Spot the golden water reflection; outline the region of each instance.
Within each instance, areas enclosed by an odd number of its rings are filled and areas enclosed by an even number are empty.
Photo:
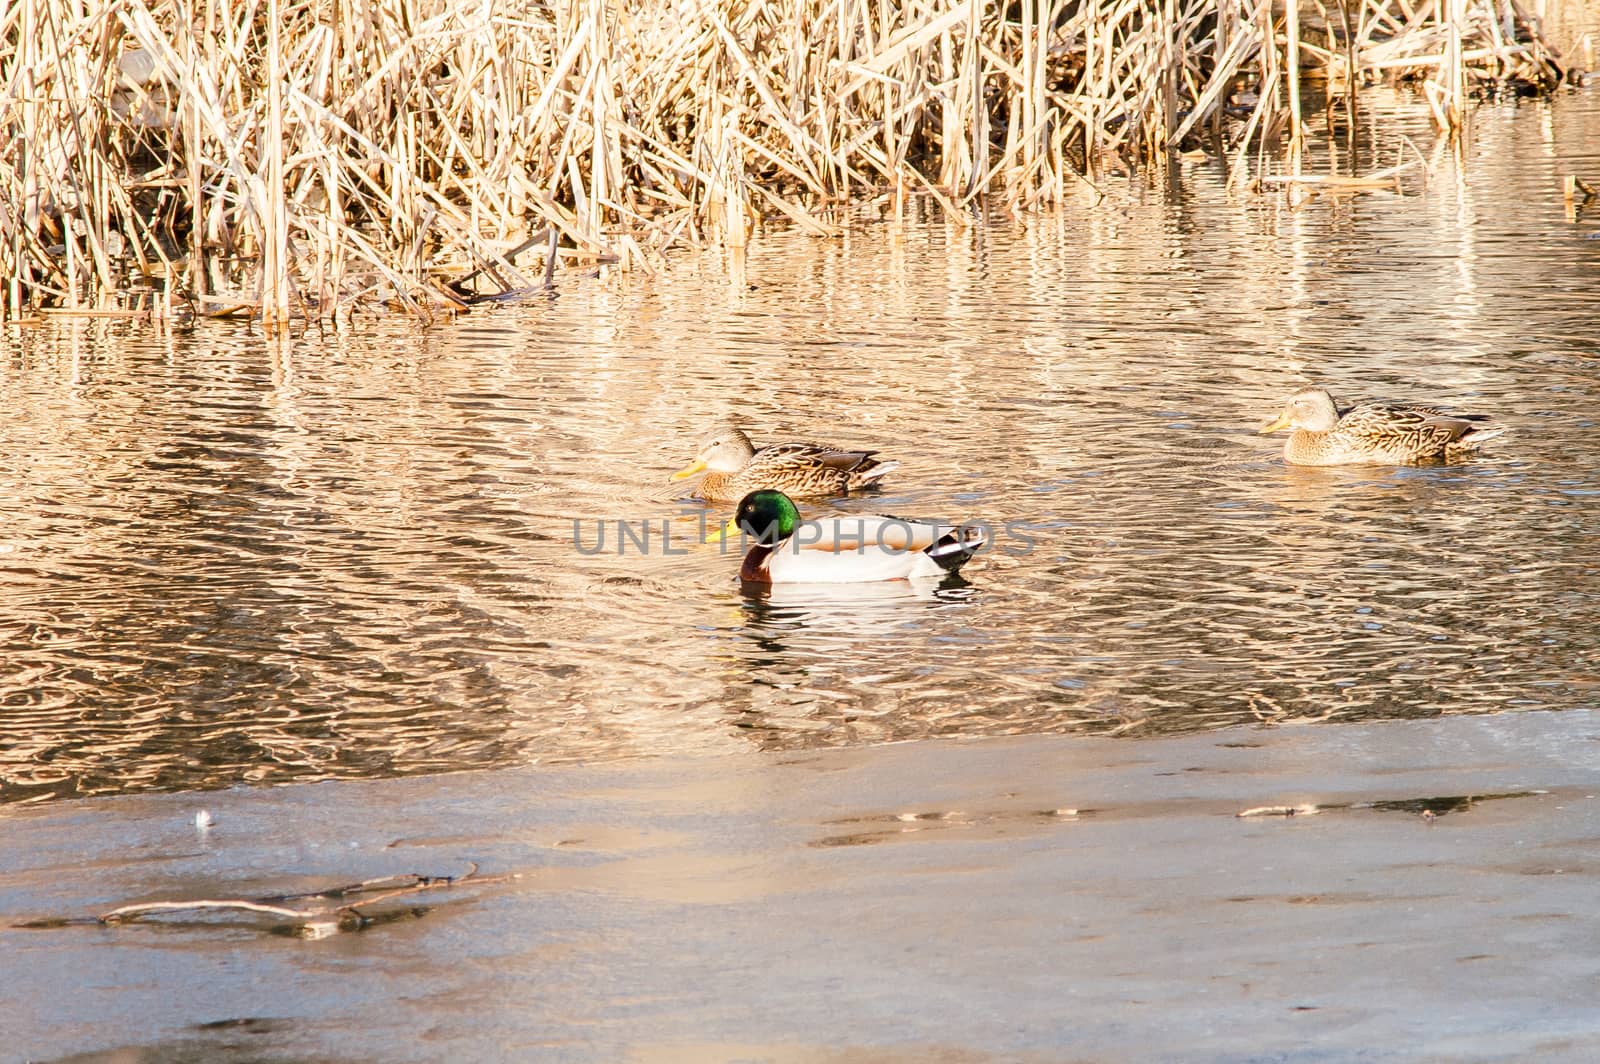
[[[735,269],[713,254],[681,260],[660,277],[569,277],[554,300],[485,309],[430,332],[388,322],[274,344],[226,323],[168,336],[110,322],[58,322],[0,333],[0,800],[435,771],[514,763],[1070,730],[1136,735],[1266,720],[1346,720],[1593,704],[1599,631],[1594,582],[1600,221],[1565,218],[1557,172],[1600,168],[1600,105],[1573,94],[1484,112],[1468,182],[1456,181],[1447,156],[1427,189],[1284,209],[1263,198],[1230,199],[1214,171],[1185,171],[1172,201],[1085,203],[1045,218],[961,226],[913,206],[905,221],[863,225],[836,243],[768,233]],[[760,438],[815,436],[875,449],[903,463],[878,496],[843,501],[837,509],[984,521],[1003,531],[994,550],[945,587],[746,593],[733,578],[737,559],[696,543],[701,511],[661,491],[712,421],[733,412]],[[1424,399],[1498,414],[1515,431],[1468,466],[1401,469],[1287,469],[1253,428],[1308,379],[1344,395]],[[616,521],[652,527],[651,550],[616,553]]]

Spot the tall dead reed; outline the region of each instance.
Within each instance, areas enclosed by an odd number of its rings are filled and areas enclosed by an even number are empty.
[[[649,270],[671,246],[744,242],[757,220],[774,215],[819,236],[837,232],[848,201],[881,192],[928,195],[960,219],[981,195],[1019,212],[1049,206],[1106,172],[1160,171],[1180,145],[1225,155],[1241,171],[1301,135],[1296,84],[1303,68],[1319,66],[1352,87],[1385,75],[1422,79],[1445,127],[1460,125],[1472,78],[1516,76],[1546,82],[1557,68],[1517,0],[1340,0],[1340,19],[1313,0],[1066,0],[556,0],[12,0],[0,15],[0,318],[43,308],[131,308],[259,315],[267,322],[338,316],[379,300],[427,317],[483,294],[535,287],[554,264],[545,255]]]

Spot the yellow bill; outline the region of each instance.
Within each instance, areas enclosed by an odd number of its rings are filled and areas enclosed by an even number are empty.
[[[703,460],[697,460],[688,466],[672,475],[670,479],[675,480],[681,480],[701,472],[707,468],[707,463]]]
[[[730,519],[716,531],[708,534],[704,542],[709,543],[717,543],[741,533],[737,517]]]
[[[1291,420],[1286,410],[1276,418],[1264,425],[1258,430],[1258,434],[1267,434],[1285,429],[1291,427]]]

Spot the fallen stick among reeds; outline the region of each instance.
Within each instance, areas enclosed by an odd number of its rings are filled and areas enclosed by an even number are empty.
[[[1398,191],[1400,187],[1400,175],[1422,164],[1418,159],[1364,175],[1309,174],[1264,175],[1258,179],[1261,185],[1294,185],[1313,186],[1334,191]]]

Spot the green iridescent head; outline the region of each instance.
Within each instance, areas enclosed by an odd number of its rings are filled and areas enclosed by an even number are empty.
[[[719,541],[740,533],[764,545],[774,545],[793,535],[800,525],[800,515],[793,501],[783,492],[775,490],[761,490],[747,494],[740,502],[735,515],[716,533],[708,537],[708,542]]]

